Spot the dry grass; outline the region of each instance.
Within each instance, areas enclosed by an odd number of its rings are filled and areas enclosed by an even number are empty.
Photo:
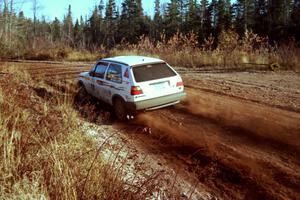
[[[70,48],[66,47],[52,47],[54,48],[39,50],[34,50],[29,53],[28,52],[22,56],[23,59],[32,60],[51,60],[68,61],[72,62],[87,61],[94,61],[108,56],[109,55],[105,51],[101,51],[97,53],[91,53],[90,51],[84,50],[74,50]]]
[[[241,39],[236,32],[230,31],[220,33],[218,39],[211,36],[206,39],[203,44],[198,44],[198,37],[193,33],[185,35],[177,33],[167,41],[163,34],[160,41],[153,41],[147,37],[142,36],[137,44],[123,43],[117,46],[109,52],[102,46],[93,49],[95,51],[79,50],[75,50],[69,47],[59,44],[53,44],[38,40],[37,44],[34,49],[26,49],[16,52],[9,52],[3,48],[1,55],[7,58],[19,58],[33,60],[51,60],[74,61],[94,61],[105,57],[117,55],[142,55],[146,56],[159,57],[165,60],[174,66],[193,68],[206,67],[228,69],[244,69],[248,68],[255,69],[266,69],[275,70],[271,65],[275,63],[277,69],[300,71],[300,50],[299,45],[293,39],[281,45],[275,45],[271,46],[267,38],[261,37],[248,30]]]
[[[247,68],[260,69],[271,69],[272,71],[271,65],[275,63],[282,69],[286,69],[300,71],[299,57],[300,53],[299,49],[293,40],[286,44],[279,46],[270,46],[268,39],[259,36],[250,31],[245,33],[244,37],[240,38],[237,33],[231,31],[220,33],[219,38],[210,37],[206,39],[204,44],[199,47],[196,35],[192,33],[186,36],[179,33],[175,34],[170,40],[166,41],[162,35],[162,42],[152,42],[148,37],[141,37],[139,43],[135,45],[123,44],[114,49],[112,53],[114,55],[141,55],[159,57],[167,61],[172,65],[191,68],[208,67],[230,69],[243,69]],[[214,46],[218,44],[216,49]]]
[[[90,51],[84,50],[75,50],[70,47],[64,45],[59,43],[57,44],[38,40],[37,44],[34,49],[31,47],[23,48],[22,52],[17,51],[13,53],[11,53],[7,55],[3,53],[0,52],[0,56],[3,55],[2,57],[7,58],[15,59],[16,58],[20,59],[35,60],[49,60],[70,61],[94,61],[100,58],[105,56],[105,54],[101,53],[102,51],[95,53],[91,53]]]
[[[93,139],[85,134],[81,128],[82,123],[78,116],[78,112],[74,108],[73,103],[76,90],[73,83],[59,83],[65,88],[65,92],[55,91],[51,90],[50,86],[42,82],[38,83],[32,80],[27,72],[16,68],[12,66],[6,66],[5,69],[6,74],[0,76],[0,148],[2,153],[0,155],[0,199],[139,199],[148,197],[152,195],[151,187],[147,190],[142,190],[136,186],[132,188],[126,185],[120,177],[120,171],[115,172],[116,166],[110,163],[105,163],[99,156],[102,147]],[[144,187],[151,186],[152,182],[151,181]]]
[[[47,49],[36,50],[28,51],[23,57],[24,59],[33,60],[48,60],[77,61],[93,61],[97,60],[99,55],[97,54],[92,54],[91,52],[83,50],[84,51],[75,51],[70,48],[66,47],[63,46],[59,47],[54,46],[54,47]]]
[[[99,55],[95,54],[90,53],[92,52],[86,51],[73,51],[71,52],[70,52],[66,58],[66,60],[71,61],[95,61],[95,60],[99,59]]]

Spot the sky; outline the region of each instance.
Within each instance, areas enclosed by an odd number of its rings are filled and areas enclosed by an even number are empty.
[[[69,3],[72,7],[73,17],[74,21],[82,15],[84,18],[87,14],[88,18],[90,16],[95,5],[99,4],[100,0],[38,0],[39,8],[37,14],[40,19],[43,15],[47,21],[52,21],[56,17],[62,21],[63,17],[67,12]],[[20,10],[24,11],[25,17],[32,17],[32,2],[29,0],[19,0],[16,4],[15,8],[18,13]],[[153,15],[154,11],[154,0],[142,0],[144,11],[147,15]],[[121,7],[122,0],[116,0],[117,5]],[[168,0],[161,0],[161,3],[168,2]],[[103,1],[106,2],[106,0]]]

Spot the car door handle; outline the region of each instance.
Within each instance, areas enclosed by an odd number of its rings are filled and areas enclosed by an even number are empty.
[[[103,85],[105,83],[103,81],[99,80],[98,80],[95,82],[99,85]]]

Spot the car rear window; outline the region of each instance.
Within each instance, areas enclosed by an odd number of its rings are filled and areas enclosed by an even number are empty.
[[[155,64],[152,64],[144,65],[133,67],[133,72],[136,82],[142,82],[165,78],[169,77],[176,76],[176,73],[165,63],[159,63]]]

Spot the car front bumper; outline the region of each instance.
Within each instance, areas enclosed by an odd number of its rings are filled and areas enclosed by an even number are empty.
[[[133,112],[143,110],[152,110],[161,108],[176,104],[177,103],[178,103],[183,99],[185,98],[186,94],[185,92],[180,92],[182,93],[177,93],[165,96],[155,98],[147,100],[135,102],[129,102],[127,103],[127,107],[128,111]]]

